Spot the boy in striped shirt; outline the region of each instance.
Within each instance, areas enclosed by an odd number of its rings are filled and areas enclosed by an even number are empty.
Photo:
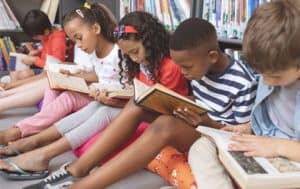
[[[195,188],[197,183],[200,188],[206,188],[206,182],[216,182],[217,178],[213,178],[198,182],[197,175],[198,172],[194,172],[195,168],[198,170],[198,161],[202,161],[202,156],[206,164],[211,161],[205,158],[206,153],[201,154],[200,156],[194,157],[195,163],[191,164],[193,175],[187,163],[184,154],[189,147],[196,141],[196,145],[206,137],[193,138],[193,131],[188,131],[188,129],[182,129],[190,126],[195,127],[202,125],[219,129],[225,126],[232,126],[249,122],[252,107],[255,100],[257,85],[255,74],[242,63],[223,53],[219,48],[216,33],[214,26],[207,21],[195,18],[191,18],[181,23],[173,34],[170,41],[170,54],[175,63],[179,65],[184,76],[191,81],[192,92],[196,103],[208,110],[207,114],[201,116],[183,107],[174,111],[174,116],[164,116],[164,119],[160,119],[160,127],[170,125],[170,129],[169,133],[181,133],[181,135],[169,134],[173,140],[166,140],[165,145],[172,145],[163,148],[152,162],[148,166],[151,170],[159,174],[170,183],[180,188]],[[208,155],[212,152],[217,158],[216,148],[217,147],[213,146]],[[231,179],[225,174],[226,179]]]

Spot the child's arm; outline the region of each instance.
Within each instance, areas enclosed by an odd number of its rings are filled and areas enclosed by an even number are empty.
[[[229,145],[229,149],[232,151],[243,151],[245,156],[250,156],[273,157],[279,157],[279,156],[288,158],[289,159],[297,161],[300,161],[300,144],[299,142],[287,139],[284,139],[268,137],[249,135],[237,135],[233,137],[232,136],[233,143]]]
[[[223,130],[236,133],[243,134],[252,134],[252,131],[251,126],[249,121],[248,123],[240,124],[241,125],[230,126],[226,126],[221,129]]]
[[[188,124],[193,126],[196,127],[199,125],[207,126],[210,127],[214,128],[219,129],[226,126],[218,122],[211,119],[207,114],[207,113],[203,115],[198,115],[198,114],[191,111],[186,108],[182,109],[180,109],[180,108],[173,112],[173,113],[175,116],[180,118],[186,121]]]
[[[125,104],[129,101],[125,99],[120,99],[112,98],[108,97],[108,95],[107,91],[103,90],[99,90],[95,88],[92,87],[90,90],[90,94],[88,94],[96,100],[106,105],[108,105],[116,107],[121,107],[121,108],[125,106]]]
[[[36,61],[38,58],[37,56],[33,56],[29,55],[25,57],[22,59],[22,61],[23,63],[30,66],[30,65],[34,65]]]
[[[72,76],[80,77],[84,79],[85,79],[86,82],[90,83],[94,82],[98,82],[98,78],[95,71],[89,72],[80,71],[74,74],[69,72],[70,71],[66,70],[61,69],[60,72],[60,73]]]

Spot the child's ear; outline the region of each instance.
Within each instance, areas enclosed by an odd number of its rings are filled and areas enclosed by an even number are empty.
[[[93,30],[94,30],[96,34],[100,34],[101,32],[101,26],[97,23],[96,22],[93,26]]]
[[[219,52],[215,50],[210,50],[212,51],[209,51],[208,55],[211,63],[213,64],[217,62],[219,57]]]

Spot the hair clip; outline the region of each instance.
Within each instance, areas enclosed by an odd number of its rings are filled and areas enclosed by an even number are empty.
[[[84,18],[84,14],[83,13],[80,9],[76,9],[76,13],[82,18]]]
[[[88,8],[86,9],[91,9],[91,5],[87,2],[85,2],[83,7]]]
[[[116,28],[114,32],[114,36],[119,38],[120,37],[124,34],[131,33],[138,33],[138,32],[133,26],[129,26],[121,25],[120,26]]]

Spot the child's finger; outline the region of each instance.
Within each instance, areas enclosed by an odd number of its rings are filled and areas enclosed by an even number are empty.
[[[187,115],[191,117],[195,117],[195,118],[200,116],[196,113],[192,111],[185,107],[183,110]]]
[[[228,132],[233,132],[234,130],[232,126],[226,126],[224,127],[219,130],[230,131]]]
[[[245,155],[243,156],[250,157],[257,156],[259,155],[254,152],[256,151],[250,151],[242,153]]]

